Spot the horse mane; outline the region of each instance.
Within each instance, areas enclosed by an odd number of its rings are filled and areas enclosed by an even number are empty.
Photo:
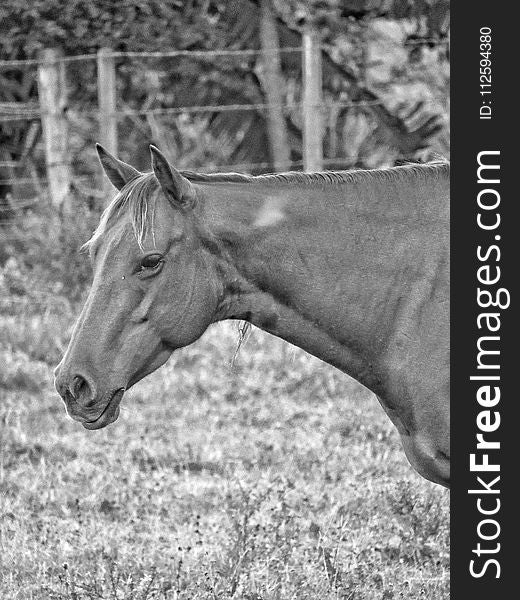
[[[422,177],[449,177],[450,163],[445,160],[422,164],[413,163],[395,167],[369,170],[329,171],[311,173],[293,172],[271,174],[253,175],[234,173],[222,173],[206,174],[189,171],[180,171],[190,182],[202,184],[235,183],[248,184],[288,184],[311,185],[332,185],[373,181],[393,181],[411,179]],[[99,223],[91,238],[81,247],[92,253],[97,243],[107,230],[109,222],[123,211],[130,210],[132,225],[136,239],[141,249],[148,229],[153,230],[154,209],[157,196],[155,193],[161,188],[153,172],[148,172],[140,175],[129,181],[119,192],[103,212]]]
[[[324,171],[311,173],[295,172],[255,175],[232,173],[220,173],[206,174],[189,171],[181,171],[182,175],[192,182],[197,183],[243,183],[248,184],[263,183],[267,184],[274,183],[298,184],[302,185],[355,183],[368,180],[396,180],[401,178],[438,175],[449,176],[450,165],[448,161],[440,160],[435,162],[425,163],[411,163],[395,167],[365,170]]]

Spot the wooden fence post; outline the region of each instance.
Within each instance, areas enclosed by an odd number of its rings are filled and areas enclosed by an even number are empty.
[[[269,106],[267,113],[268,136],[270,148],[270,153],[276,171],[289,171],[291,160],[286,121],[283,112],[284,83],[282,76],[278,33],[272,7],[271,0],[261,0],[261,7],[260,36],[262,50],[268,50],[262,57],[262,65],[260,74],[262,87],[264,88]]]
[[[68,145],[68,125],[66,116],[67,102],[67,94],[64,62],[60,61],[61,53],[58,49],[43,49],[40,54],[40,61],[38,69],[38,90],[46,160],[47,174],[52,203],[60,208],[69,194],[71,181],[70,156]]]
[[[323,137],[322,79],[321,52],[319,39],[317,31],[310,26],[307,26],[303,36],[303,149],[304,171],[319,171],[323,169]]]
[[[98,97],[99,119],[99,141],[109,152],[117,156],[118,152],[118,142],[117,125],[116,102],[117,97],[116,86],[116,78],[115,61],[111,48],[101,48],[97,54],[97,75]],[[107,195],[112,195],[113,188],[107,178],[103,176],[103,187]]]

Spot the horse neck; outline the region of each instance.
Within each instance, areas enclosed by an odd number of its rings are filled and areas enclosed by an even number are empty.
[[[430,258],[437,253],[417,230],[417,195],[406,198],[403,190],[393,187],[389,198],[383,185],[352,185],[318,186],[233,184],[225,188],[207,190],[207,221],[226,258],[228,282],[223,286],[227,289],[220,318],[244,318],[262,329],[286,340],[339,368],[373,389],[377,390],[377,378],[373,366],[383,349],[386,328],[391,327],[403,292],[399,288],[407,279],[436,268]],[[424,233],[438,217],[435,213],[436,200],[430,196],[419,227]]]

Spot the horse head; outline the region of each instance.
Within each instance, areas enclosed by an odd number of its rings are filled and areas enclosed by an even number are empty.
[[[166,362],[173,351],[197,340],[214,319],[221,293],[213,255],[205,250],[199,235],[198,204],[201,198],[196,186],[170,165],[161,152],[151,145],[152,173],[141,173],[98,146],[98,154],[105,173],[119,192],[103,213],[98,227],[87,245],[93,267],[93,282],[85,304],[76,324],[67,350],[55,372],[55,387],[65,402],[69,415],[89,429],[99,429],[118,419],[121,396],[134,384]]]

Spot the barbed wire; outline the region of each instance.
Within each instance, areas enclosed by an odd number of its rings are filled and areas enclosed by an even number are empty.
[[[284,54],[302,52],[302,46],[296,47],[289,47],[262,49],[251,49],[191,50],[151,51],[113,51],[104,56],[116,58],[171,58],[180,57],[211,58],[241,56],[253,56],[277,53]],[[10,60],[0,60],[0,67],[35,66],[49,62],[66,63],[78,62],[92,60],[97,60],[99,54],[95,53],[77,55],[61,56],[54,57],[52,61],[47,61],[42,58]]]
[[[201,113],[206,112],[216,112],[249,111],[270,110],[274,108],[291,109],[304,109],[304,102],[290,102],[280,104],[266,103],[211,105],[197,105],[148,109],[122,109],[107,113],[103,113],[104,116],[112,117],[145,116],[160,116]],[[344,101],[324,102],[316,104],[315,108],[330,110],[341,108],[359,108],[377,106],[381,106],[385,104],[381,99],[371,101]],[[0,121],[21,120],[39,118],[53,114],[48,111],[42,111],[34,109],[26,111],[22,109],[18,115],[0,115]],[[76,116],[92,116],[97,117],[102,113],[98,108],[74,110],[67,111]]]
[[[122,52],[113,52],[109,55],[115,58],[163,58],[184,57],[203,58],[210,57],[259,56],[269,54],[277,54],[298,53],[303,51],[302,46],[296,47],[287,47],[263,49],[244,49],[200,50],[184,50],[141,52],[130,51]],[[322,49],[326,48],[322,45]]]
[[[304,104],[301,102],[276,104],[268,103],[241,104],[188,106],[164,108],[152,109],[125,109],[117,111],[111,115],[126,115],[130,116],[147,115],[161,115],[206,112],[250,111],[263,110],[270,110],[274,108],[283,108],[292,109],[303,108]],[[314,108],[322,108],[329,109],[345,107],[345,108],[357,106],[362,107],[381,105],[382,101],[360,101],[358,102],[343,102],[321,103],[315,105]]]
[[[41,62],[37,59],[12,59],[5,60],[0,60],[0,68],[4,67],[9,68],[14,67],[33,66],[37,66]]]
[[[108,56],[116,58],[140,58],[144,59],[185,57],[204,58],[259,56],[270,54],[282,54],[299,53],[304,50],[300,45],[296,47],[287,47],[263,49],[231,49],[209,50],[182,50],[160,51],[111,51]],[[29,59],[6,59],[0,60],[0,68],[6,68],[30,66],[38,66],[47,62],[41,58],[31,58]],[[421,39],[396,41],[396,44],[411,45],[444,46],[450,43],[450,39],[422,38]],[[89,53],[80,55],[58,56],[51,62],[69,63],[93,60],[97,60],[98,53]],[[326,51],[332,50],[337,51],[336,47],[328,45],[321,45],[320,49]]]

